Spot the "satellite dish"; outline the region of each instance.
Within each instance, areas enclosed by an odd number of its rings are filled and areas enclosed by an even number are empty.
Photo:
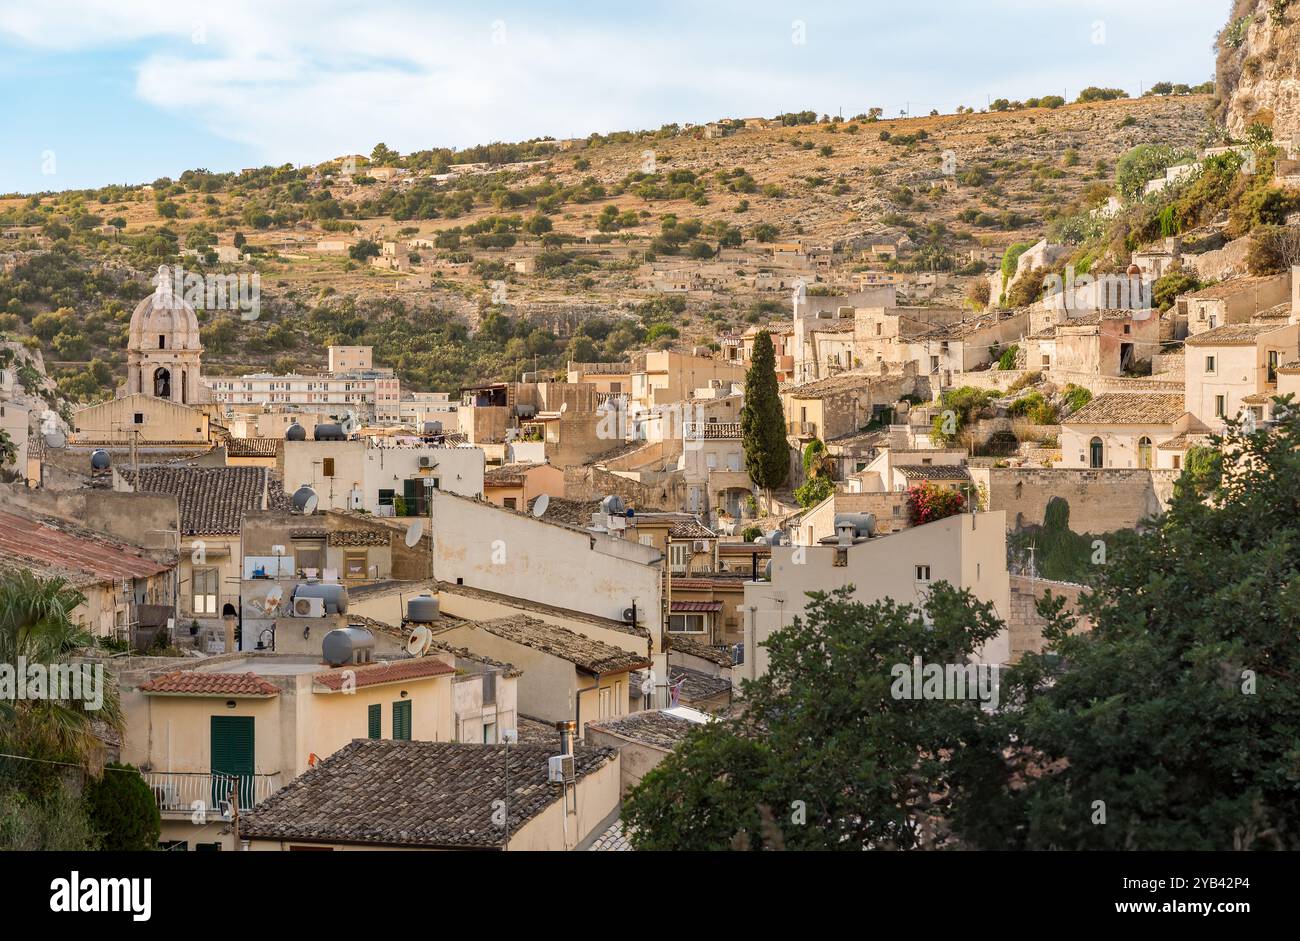
[[[569,403],[565,402],[560,404],[559,413],[564,414],[567,410],[568,404]]]
[[[405,545],[409,548],[413,548],[420,540],[423,534],[423,519],[417,519],[410,524],[407,528],[404,540]]]
[[[423,625],[419,625],[413,629],[406,643],[406,651],[414,657],[420,657],[427,653],[432,644],[433,635],[429,628]]]
[[[279,586],[275,586],[269,590],[265,598],[262,603],[264,611],[268,614],[273,614],[278,608],[283,598],[283,589]]]
[[[67,441],[66,435],[60,428],[54,428],[44,433],[44,440],[46,445],[53,449],[61,449],[66,445]]]
[[[536,518],[541,518],[548,508],[550,499],[548,494],[542,494],[535,499],[532,509],[532,515]]]
[[[340,424],[344,434],[351,435],[356,429],[358,421],[355,411],[349,409]]]
[[[304,515],[310,515],[314,513],[318,505],[318,497],[313,491],[303,504],[303,511]]]
[[[641,690],[644,696],[648,696],[654,693],[656,676],[653,670],[649,670],[641,685]]]

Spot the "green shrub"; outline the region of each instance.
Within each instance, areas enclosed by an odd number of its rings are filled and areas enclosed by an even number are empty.
[[[84,795],[92,826],[100,834],[101,849],[113,851],[142,851],[155,849],[160,835],[160,813],[153,793],[135,767],[128,764],[110,763],[105,768],[101,779],[90,782]]]

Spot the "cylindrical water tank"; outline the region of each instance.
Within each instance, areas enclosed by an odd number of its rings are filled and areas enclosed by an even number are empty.
[[[407,621],[421,623],[429,623],[439,620],[440,615],[438,599],[428,594],[423,594],[410,599],[407,603]]]
[[[105,470],[109,468],[111,464],[111,459],[109,454],[106,450],[100,449],[96,449],[91,456],[91,467],[95,470]]]
[[[857,536],[868,537],[875,535],[876,520],[874,514],[866,513],[841,513],[834,516],[834,525],[837,530],[845,525],[851,525],[855,528]]]
[[[346,435],[341,425],[336,423],[316,424],[314,432],[314,438],[318,441],[341,441],[346,440]]]
[[[332,668],[356,662],[368,662],[375,643],[374,635],[368,630],[358,627],[351,626],[332,630],[325,634],[322,643],[322,652],[325,660]]]
[[[295,421],[287,428],[285,436],[286,440],[295,441],[302,441],[306,440],[306,431],[304,427]]]
[[[439,435],[443,433],[443,426],[441,421],[431,420],[423,422],[423,434],[429,436]]]
[[[337,583],[307,582],[298,585],[294,590],[293,598],[314,597],[323,598],[327,614],[343,614],[347,612],[348,606],[348,593],[345,587]]]
[[[600,505],[603,512],[609,515],[623,515],[625,508],[622,498],[615,494],[603,498]]]

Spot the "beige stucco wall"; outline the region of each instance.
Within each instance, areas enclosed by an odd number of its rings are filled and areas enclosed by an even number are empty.
[[[733,670],[733,679],[753,678],[767,672],[769,654],[761,645],[771,633],[790,624],[808,605],[807,593],[853,585],[855,599],[867,604],[890,597],[900,603],[917,603],[923,598],[928,585],[915,581],[915,566],[930,566],[930,584],[942,581],[971,592],[977,599],[991,603],[1004,620],[1009,615],[1009,585],[1006,564],[1006,516],[1000,512],[959,515],[848,547],[847,565],[834,566],[837,550],[835,546],[773,547],[772,581],[745,583],[746,618],[745,663]],[[1011,654],[1005,630],[977,654],[984,662],[1005,663]]]

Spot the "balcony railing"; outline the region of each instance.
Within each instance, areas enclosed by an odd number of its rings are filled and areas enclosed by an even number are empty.
[[[219,815],[227,813],[232,802],[232,794],[238,787],[238,801],[240,812],[246,812],[272,795],[280,787],[279,774],[231,775],[215,772],[208,773],[198,772],[189,773],[143,772],[142,775],[153,793],[161,811],[190,814],[199,808]]]

